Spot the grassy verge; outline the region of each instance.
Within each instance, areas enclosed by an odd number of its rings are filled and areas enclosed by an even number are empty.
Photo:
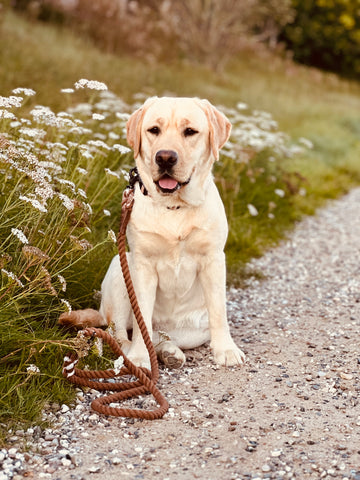
[[[117,229],[121,191],[126,182],[123,173],[132,163],[131,155],[126,153],[124,133],[125,113],[133,109],[119,100],[119,96],[130,103],[138,92],[161,95],[167,92],[183,95],[206,97],[215,104],[221,104],[234,125],[233,135],[215,169],[215,176],[226,207],[230,226],[227,254],[230,282],[240,285],[246,263],[279,240],[303,214],[311,213],[327,199],[340,195],[360,181],[360,87],[272,57],[254,57],[250,55],[236,61],[221,75],[190,65],[185,66],[175,61],[170,65],[158,65],[131,58],[119,58],[104,54],[67,31],[40,24],[27,22],[7,12],[0,31],[0,96],[22,96],[21,107],[8,106],[0,119],[1,150],[0,163],[1,188],[0,207],[0,339],[0,422],[5,433],[9,424],[38,422],[43,404],[69,401],[73,389],[60,379],[62,357],[72,340],[56,326],[57,317],[70,306],[74,308],[97,305],[94,295],[116,248],[107,233]],[[62,88],[73,87],[74,82],[85,77],[105,82],[116,95],[94,89],[79,89],[73,93],[60,92]],[[16,86],[37,90],[37,96],[11,93]],[[301,137],[310,141],[314,147],[307,148]]]

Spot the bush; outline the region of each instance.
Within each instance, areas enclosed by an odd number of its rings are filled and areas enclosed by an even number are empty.
[[[293,23],[286,26],[283,32],[282,37],[294,54],[294,59],[303,63],[349,76],[356,77],[360,72],[360,19],[359,10],[360,6],[358,1],[336,0],[317,0],[311,1],[293,0],[293,5],[296,11],[296,15]]]

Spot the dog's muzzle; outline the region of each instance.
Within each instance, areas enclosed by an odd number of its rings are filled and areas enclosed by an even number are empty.
[[[159,150],[155,156],[155,161],[159,168],[159,174],[162,175],[155,183],[160,191],[165,194],[169,194],[173,193],[190,182],[190,178],[184,182],[180,182],[171,175],[173,168],[178,162],[178,156],[177,152],[170,150]]]

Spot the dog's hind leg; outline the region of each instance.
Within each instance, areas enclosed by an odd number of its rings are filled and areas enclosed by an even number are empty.
[[[61,314],[59,318],[59,323],[64,326],[74,327],[80,329],[88,327],[103,327],[107,326],[107,322],[100,313],[96,310],[88,308],[83,310],[75,310]]]

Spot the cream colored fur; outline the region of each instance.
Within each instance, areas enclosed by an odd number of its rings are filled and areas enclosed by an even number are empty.
[[[227,118],[206,100],[164,97],[150,99],[130,117],[127,127],[128,142],[133,149],[139,174],[148,192],[147,197],[141,192],[138,183],[135,189],[135,201],[127,231],[127,236],[130,249],[128,259],[133,282],[140,307],[149,331],[161,359],[169,366],[181,366],[186,359],[181,349],[194,348],[210,340],[215,362],[221,365],[236,365],[244,362],[244,355],[231,338],[226,316],[225,267],[224,247],[227,236],[227,223],[224,208],[211,173],[213,163],[217,160],[220,149],[229,137],[231,126]],[[137,365],[149,367],[149,358],[142,338],[132,314],[123,279],[118,256],[113,259],[102,284],[102,299],[99,311],[103,319],[101,323],[114,325],[116,336],[127,350],[129,358]],[[156,161],[157,152],[164,151],[177,152],[177,162],[171,169],[171,178],[177,181],[179,187],[176,191],[169,193],[161,189],[158,182],[163,174]],[[164,332],[172,339],[165,342],[159,332]],[[128,340],[127,331],[133,328],[132,342]]]

